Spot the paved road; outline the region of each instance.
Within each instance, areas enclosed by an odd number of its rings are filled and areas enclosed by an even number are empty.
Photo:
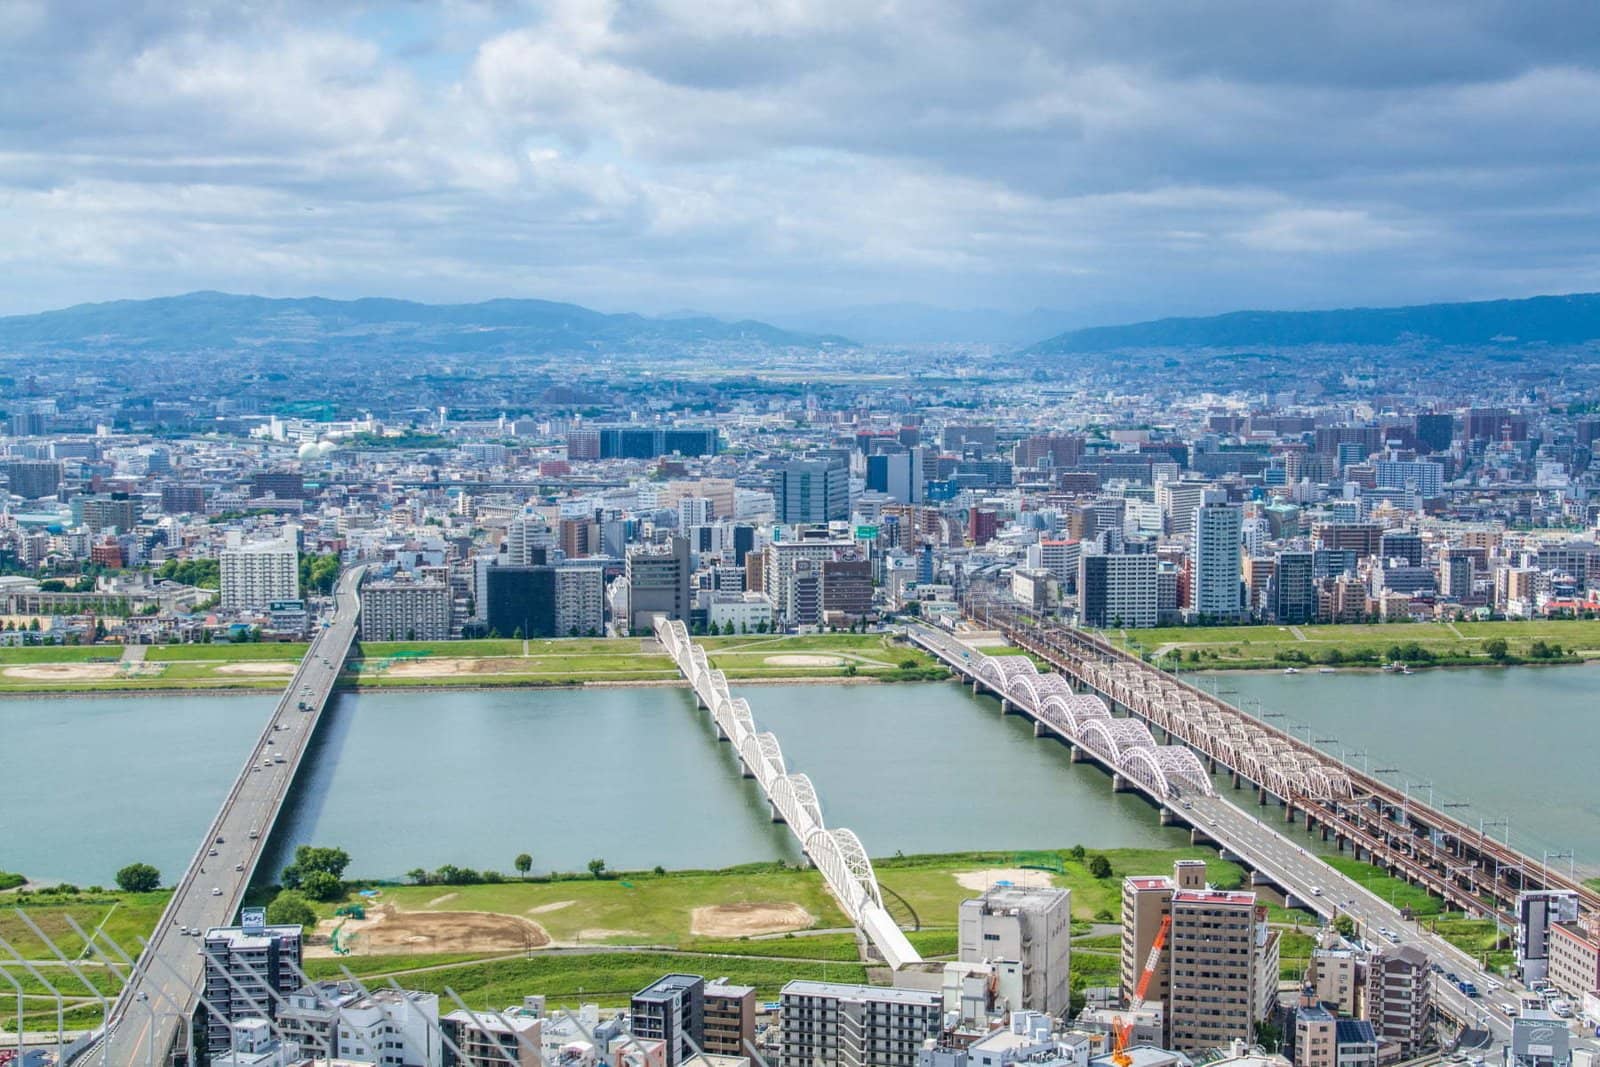
[[[204,929],[232,923],[280,808],[356,634],[359,605],[356,589],[365,569],[357,567],[342,577],[335,593],[335,613],[330,625],[319,631],[253,747],[235,783],[156,928],[138,969],[114,1007],[110,1038],[80,1057],[79,1064],[131,1065],[163,1062],[180,1028],[178,1005],[191,1014],[201,988],[203,972],[201,949]]]

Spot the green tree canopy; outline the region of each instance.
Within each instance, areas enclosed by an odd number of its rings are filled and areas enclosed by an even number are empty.
[[[303,894],[294,890],[282,890],[268,905],[266,912],[268,922],[277,925],[299,925],[303,927],[314,927],[316,923],[316,915],[314,909]]]
[[[303,873],[301,881],[301,888],[304,894],[311,899],[324,902],[336,900],[344,895],[344,884],[338,877],[325,870],[311,870]]]
[[[517,855],[514,860],[514,868],[521,874],[525,876],[530,872],[533,860],[529,853],[524,852]]]
[[[140,862],[134,862],[120,869],[115,876],[116,883],[120,889],[130,892],[150,892],[160,887],[160,873],[154,866]]]
[[[1103,879],[1111,877],[1113,872],[1109,861],[1103,854],[1096,854],[1088,858],[1087,869],[1091,876],[1097,879]]]

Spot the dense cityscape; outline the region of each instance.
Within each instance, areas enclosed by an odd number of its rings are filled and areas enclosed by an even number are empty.
[[[1382,3],[571,0],[137,2],[0,0],[0,219],[0,1067],[1600,1067],[1600,805],[1594,785],[1600,652],[1600,11],[1582,0]]]

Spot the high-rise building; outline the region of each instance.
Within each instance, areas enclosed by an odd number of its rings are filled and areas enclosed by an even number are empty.
[[[247,543],[222,549],[219,554],[221,608],[227,610],[264,609],[273,602],[299,599],[299,551],[293,540],[286,537],[277,540]]]
[[[844,459],[836,457],[793,459],[778,469],[774,490],[779,522],[787,525],[806,524],[819,524],[848,520],[850,508],[848,467]]]
[[[884,493],[898,504],[918,504],[924,501],[924,479],[921,449],[913,449],[905,452],[868,455],[866,463],[866,489]]]
[[[1523,982],[1532,982],[1548,976],[1550,929],[1554,923],[1575,922],[1579,913],[1577,892],[1565,890],[1527,890],[1519,893],[1517,899],[1517,923],[1515,933],[1516,956],[1520,974]]]
[[[231,1039],[229,1023],[250,1017],[276,1019],[277,996],[285,996],[301,986],[296,972],[301,960],[302,928],[297,925],[267,925],[263,909],[244,909],[240,927],[209,927],[203,939],[205,1000],[218,1011],[205,1010],[204,1042],[212,1056],[228,1051]]]
[[[691,604],[692,564],[688,539],[675,535],[665,544],[633,546],[628,549],[626,560],[626,574],[629,592],[629,629],[634,633],[645,634],[650,633],[653,615],[664,615],[670,619],[688,620]]]
[[[1277,934],[1258,916],[1254,893],[1211,889],[1205,884],[1205,864],[1200,861],[1178,861],[1172,877],[1131,877],[1124,880],[1121,982],[1125,1000],[1137,984],[1164,918],[1170,916],[1171,926],[1147,995],[1147,1002],[1164,1003],[1168,1047],[1185,1053],[1225,1046],[1235,1039],[1252,1041],[1255,1024],[1275,1010],[1278,975]]]
[[[1391,948],[1381,948],[1368,958],[1365,1012],[1380,1043],[1400,1045],[1404,1059],[1415,1055],[1427,1040],[1431,1013],[1431,978],[1427,957],[1418,949],[1408,944]]]
[[[1080,556],[1077,583],[1080,606],[1080,618],[1083,625],[1098,628],[1113,627],[1146,628],[1157,626],[1158,617],[1158,558],[1153,554],[1123,554],[1085,553]]]
[[[940,1036],[943,1012],[943,998],[941,992],[796,980],[784,985],[780,998],[780,1021],[783,1043],[779,1067],[914,1067],[923,1042]]]
[[[1424,499],[1432,499],[1444,495],[1444,469],[1442,464],[1425,460],[1399,461],[1390,460],[1378,460],[1374,463],[1377,488],[1411,490]]]
[[[62,464],[55,460],[32,460],[18,459],[7,462],[3,469],[8,478],[11,493],[25,499],[37,499],[55,494],[61,485],[62,477]]]
[[[559,520],[558,529],[559,546],[567,559],[576,559],[597,554],[600,550],[601,530],[599,524],[592,518],[563,518]]]
[[[1070,947],[1071,933],[1070,892],[1064,889],[996,886],[979,898],[966,900],[959,907],[958,953],[961,962],[980,963],[1008,960],[1020,963],[1022,975],[1021,1003],[1006,1006],[1011,1010],[1027,1009],[1060,1018],[1070,1007]]]
[[[1192,610],[1202,619],[1224,621],[1238,619],[1243,615],[1240,587],[1240,554],[1242,513],[1238,507],[1226,504],[1206,504],[1196,508],[1192,519],[1191,557],[1193,580]]]
[[[84,495],[73,499],[72,507],[80,523],[96,534],[112,528],[123,533],[132,532],[141,517],[142,507],[140,501],[127,494],[118,492],[105,495]]]
[[[665,1042],[665,1066],[674,1067],[695,1054],[695,1047],[704,1044],[706,983],[702,976],[669,973],[633,995],[631,1002],[632,1035],[637,1038],[659,1040]]]
[[[519,634],[524,638],[561,636],[557,626],[556,568],[546,565],[520,566],[498,565],[487,569],[487,604],[485,616],[491,634],[509,638]]]
[[[1315,621],[1318,609],[1314,554],[1309,551],[1283,551],[1276,555],[1274,568],[1269,582],[1268,605],[1270,616],[1278,623],[1292,625]]]
[[[161,488],[161,511],[166,514],[184,514],[205,512],[206,488],[198,485],[166,485]]]
[[[298,472],[271,471],[252,474],[250,482],[250,496],[254,498],[271,495],[279,499],[305,499],[304,475]]]
[[[1418,443],[1433,452],[1446,452],[1451,448],[1454,432],[1454,417],[1448,413],[1428,413],[1415,416],[1416,427],[1415,432]]]
[[[452,598],[448,584],[442,581],[366,581],[360,589],[360,628],[362,641],[435,641],[450,639]]]
[[[559,636],[603,636],[605,629],[605,585],[603,568],[590,564],[577,564],[563,563],[556,566],[555,583],[556,606],[555,629]]]

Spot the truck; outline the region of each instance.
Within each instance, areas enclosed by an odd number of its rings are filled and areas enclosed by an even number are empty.
[[[1465,995],[1470,998],[1476,998],[1480,995],[1474,983],[1466,980],[1462,980],[1458,982],[1458,989]]]

